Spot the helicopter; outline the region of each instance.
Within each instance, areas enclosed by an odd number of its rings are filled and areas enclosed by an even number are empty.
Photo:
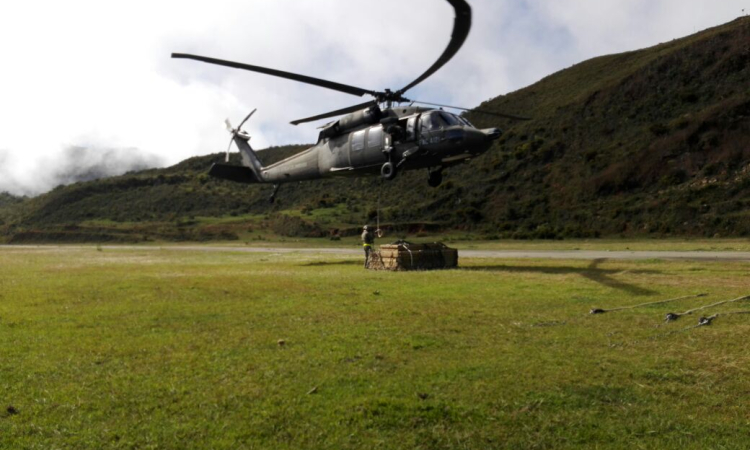
[[[209,176],[247,184],[265,183],[274,185],[272,203],[281,184],[333,177],[357,177],[378,175],[387,180],[393,180],[400,171],[427,169],[429,186],[436,187],[442,183],[444,169],[465,162],[487,151],[502,134],[499,128],[476,129],[464,116],[446,111],[443,108],[493,115],[514,120],[531,120],[520,116],[412,100],[403,96],[407,91],[428,78],[454,57],[465,41],[471,28],[472,12],[466,0],[447,0],[455,10],[455,18],[450,42],[437,61],[416,79],[401,89],[376,91],[289,72],[241,63],[185,53],[172,53],[172,58],[187,59],[270,75],[362,97],[368,95],[374,98],[364,103],[290,122],[294,125],[330,118],[344,116],[321,127],[316,144],[310,148],[269,166],[263,166],[250,144],[250,136],[241,128],[257,110],[253,110],[236,128],[225,120],[227,129],[231,134],[227,155],[227,163],[232,142],[238,147],[242,158],[242,166],[215,164],[209,169]]]

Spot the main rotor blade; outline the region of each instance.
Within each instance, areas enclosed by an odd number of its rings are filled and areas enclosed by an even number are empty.
[[[334,117],[358,111],[370,106],[378,104],[375,100],[374,100],[361,104],[352,106],[334,111],[303,119],[296,120],[291,122],[291,124],[296,125],[300,124],[314,121],[327,118]]]
[[[240,130],[245,123],[246,122],[250,119],[257,110],[257,108],[256,108],[251,112],[250,112],[240,124],[237,129]]]
[[[433,103],[420,101],[412,101],[415,103],[433,106],[442,107],[460,110],[471,112],[497,116],[509,119],[525,121],[533,120],[530,118],[518,116],[502,113],[493,112],[484,110],[466,108],[447,105]]]
[[[185,59],[190,59],[208,63],[256,72],[309,84],[342,92],[357,96],[363,96],[367,94],[375,95],[376,92],[352,86],[307,76],[278,70],[218,59],[190,54],[176,53],[172,53],[172,58]]]
[[[400,95],[423,81],[437,71],[450,60],[456,54],[463,44],[467,37],[470,30],[472,17],[471,8],[464,0],[446,0],[454,7],[456,15],[451,39],[447,47],[443,53],[431,67],[417,79],[398,91]]]

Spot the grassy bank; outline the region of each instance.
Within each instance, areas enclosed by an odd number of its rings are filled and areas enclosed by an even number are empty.
[[[742,263],[463,260],[461,270],[423,273],[375,273],[362,271],[360,259],[292,254],[189,253],[155,249],[128,251],[85,249],[4,249],[0,249],[0,448],[427,448],[745,448],[750,423],[747,376],[750,368],[745,339],[750,327],[747,316],[722,316],[711,326],[666,335],[696,323],[695,315],[658,328],[664,313],[750,293],[748,266]],[[710,297],[601,315],[588,315],[589,308],[620,306],[706,292]]]

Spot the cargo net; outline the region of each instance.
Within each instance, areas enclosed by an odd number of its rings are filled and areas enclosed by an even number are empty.
[[[376,270],[404,271],[413,270],[431,270],[453,268],[457,267],[458,259],[458,251],[448,247],[442,243],[415,244],[404,241],[398,241],[394,243],[380,246],[378,251],[373,250],[366,265],[367,269]]]

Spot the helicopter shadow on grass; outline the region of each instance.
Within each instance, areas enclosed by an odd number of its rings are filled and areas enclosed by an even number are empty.
[[[641,296],[646,296],[655,294],[658,292],[613,278],[614,275],[625,271],[618,269],[606,269],[598,267],[608,259],[594,259],[588,267],[584,268],[574,267],[554,267],[532,266],[502,265],[461,267],[462,270],[516,273],[535,273],[561,275],[564,274],[578,274],[585,278],[608,287],[626,292],[632,295]],[[652,270],[644,270],[628,270],[627,273],[640,274],[660,274],[662,271]]]

